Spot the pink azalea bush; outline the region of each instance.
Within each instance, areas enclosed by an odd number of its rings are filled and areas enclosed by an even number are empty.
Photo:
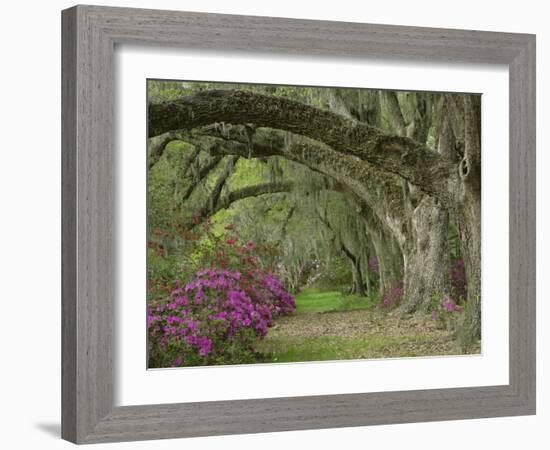
[[[196,271],[196,277],[186,285],[173,290],[168,300],[148,307],[148,346],[150,367],[169,367],[217,364],[246,363],[255,361],[254,342],[264,337],[277,316],[292,314],[296,307],[294,298],[275,275],[260,268],[259,259],[254,253],[254,246],[251,242],[241,246],[236,245],[238,238],[234,236],[219,239],[220,247],[216,252],[220,259],[212,260],[213,268]],[[231,226],[225,230],[234,230]]]

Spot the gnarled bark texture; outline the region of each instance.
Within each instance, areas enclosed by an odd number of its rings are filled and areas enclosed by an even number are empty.
[[[465,127],[464,132],[465,149],[463,158],[460,164],[461,188],[458,192],[457,206],[459,227],[461,235],[462,251],[464,257],[468,287],[468,304],[466,321],[460,336],[463,343],[467,345],[474,340],[481,338],[481,128],[481,97],[467,96],[464,102]]]
[[[404,282],[405,290],[402,302],[402,310],[407,313],[419,311],[425,312],[434,298],[440,302],[443,295],[448,294],[450,286],[449,261],[449,253],[447,237],[448,223],[448,212],[439,206],[432,197],[425,196],[414,210],[411,217],[410,232],[403,246],[404,272]]]

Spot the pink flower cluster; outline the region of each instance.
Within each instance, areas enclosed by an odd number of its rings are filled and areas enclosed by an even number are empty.
[[[296,308],[295,297],[287,291],[281,280],[271,273],[266,273],[258,272],[260,285],[263,289],[263,295],[266,303],[271,306],[272,313],[276,316],[288,315],[293,313]]]
[[[459,305],[451,298],[445,294],[441,300],[434,298],[432,301],[432,307],[431,316],[432,320],[439,324],[439,326],[447,327],[447,328],[451,327],[455,324],[458,317],[455,313],[461,313],[465,310]]]
[[[216,358],[228,362],[228,353],[235,354],[235,348],[248,352],[254,340],[263,338],[272,324],[274,316],[291,314],[296,308],[294,297],[286,291],[282,283],[272,274],[255,271],[244,274],[237,271],[217,269],[199,271],[196,278],[184,287],[177,288],[173,291],[169,302],[148,308],[149,349],[150,358],[160,366],[196,365]]]
[[[453,300],[447,296],[444,296],[442,303],[443,308],[448,312],[462,312],[463,308],[460,306]]]

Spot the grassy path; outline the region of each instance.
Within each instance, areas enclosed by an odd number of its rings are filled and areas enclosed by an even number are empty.
[[[278,319],[277,325],[270,330],[267,337],[258,344],[257,351],[263,354],[268,362],[286,362],[399,357],[457,354],[450,332],[436,329],[434,324],[429,317],[403,320],[381,311],[367,299],[354,296],[346,296],[336,291],[324,292],[313,290],[307,290],[297,296],[297,309],[295,315]]]

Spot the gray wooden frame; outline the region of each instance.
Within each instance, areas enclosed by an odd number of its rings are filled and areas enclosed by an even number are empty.
[[[78,443],[86,443],[357,426],[365,425],[535,414],[535,39],[534,35],[272,18],[87,6],[76,6],[62,12],[62,152],[62,234],[62,438]],[[423,61],[505,64],[509,67],[510,93],[510,377],[508,385],[479,387],[229,401],[114,407],[112,357],[114,289],[113,234],[114,227],[113,172],[113,51],[117,43],[134,43],[186,48],[354,58],[374,57]]]

